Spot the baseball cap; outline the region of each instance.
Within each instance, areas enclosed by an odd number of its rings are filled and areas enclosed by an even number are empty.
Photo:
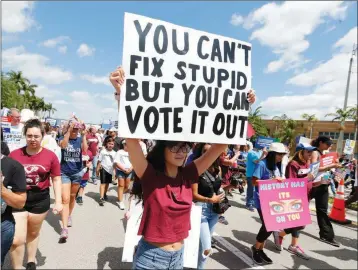
[[[114,127],[113,127],[108,130],[110,131],[116,131],[118,130]]]
[[[287,151],[284,145],[284,144],[276,142],[275,142],[271,143],[271,144],[268,150],[268,152],[285,153],[286,155]]]
[[[296,151],[305,150],[309,151],[313,151],[316,150],[316,147],[309,145],[311,144],[305,143],[299,143],[296,147]]]

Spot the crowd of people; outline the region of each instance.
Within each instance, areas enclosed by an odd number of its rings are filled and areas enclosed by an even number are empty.
[[[277,248],[281,252],[284,238],[289,233],[292,238],[288,251],[304,259],[310,258],[299,245],[299,234],[305,227],[291,228],[275,232],[267,231],[261,210],[257,180],[275,179],[282,182],[287,178],[306,178],[313,180],[309,169],[311,164],[320,160],[321,155],[331,147],[332,141],[329,137],[320,136],[310,144],[302,143],[297,145],[294,155],[290,159],[289,147],[281,143],[272,143],[267,149],[249,141],[244,145],[231,145],[121,138],[113,127],[106,131],[102,129],[97,130],[95,126],[86,127],[82,121],[75,116],[62,126],[54,127],[37,119],[30,119],[21,125],[18,109],[11,109],[11,127],[21,130],[16,146],[1,139],[1,169],[3,177],[1,193],[2,203],[2,217],[1,264],[9,251],[13,268],[20,270],[27,247],[27,269],[36,269],[35,257],[38,246],[42,223],[50,210],[50,189],[53,188],[55,201],[52,211],[61,215],[62,227],[60,241],[65,242],[69,235],[74,207],[85,203],[83,197],[87,183],[99,184],[98,204],[104,207],[108,199],[107,194],[110,184],[117,185],[118,201],[118,208],[124,211],[126,194],[130,194],[130,199],[134,198],[143,203],[143,214],[138,234],[142,236],[134,254],[133,269],[183,269],[184,239],[188,237],[190,226],[190,213],[193,202],[202,208],[198,265],[198,269],[204,269],[206,260],[212,253],[212,235],[217,222],[228,224],[224,216],[230,205],[229,198],[233,189],[239,189],[240,194],[246,191],[246,206],[249,211],[257,211],[262,223],[261,227],[251,248],[253,261],[257,264],[273,263],[264,251],[265,242],[272,234]],[[315,198],[320,240],[339,248],[339,244],[335,239],[334,231],[327,214],[328,206],[329,185],[316,181],[313,185],[309,185],[306,200]],[[336,169],[349,164],[351,171],[349,178],[354,180],[357,160],[344,158],[337,160],[332,165],[319,168],[319,174],[322,179]],[[120,68],[111,73],[110,80],[115,89],[115,98],[119,101],[121,86],[125,82],[124,71]],[[250,103],[255,102],[256,97],[254,92],[250,91],[248,97]],[[358,193],[353,191],[347,203],[354,201]],[[357,188],[357,178],[354,184],[353,190]],[[126,217],[131,218],[129,208]],[[18,143],[23,139],[25,144]]]

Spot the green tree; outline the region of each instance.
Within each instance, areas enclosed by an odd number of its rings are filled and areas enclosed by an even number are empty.
[[[285,143],[289,145],[293,145],[295,143],[295,139],[298,134],[297,128],[300,126],[298,122],[297,121],[290,118],[285,114],[281,115],[283,116],[277,116],[273,117],[274,122],[275,121],[276,125],[276,129],[274,133],[273,134],[274,137],[279,139],[282,143]]]
[[[356,119],[357,111],[357,107],[349,107],[345,110],[340,108],[336,108],[336,112],[334,113],[330,113],[325,115],[325,117],[333,117],[332,122],[336,121],[340,122],[341,128],[340,126],[340,130],[344,130],[345,128],[344,122],[348,120],[354,120]]]
[[[46,111],[50,114],[48,115],[49,119],[51,117],[51,113],[55,113],[53,112],[57,111],[56,108],[53,107],[52,103],[47,103],[49,104],[45,104],[45,111]]]
[[[1,107],[5,107],[9,108],[14,107],[16,103],[20,101],[20,98],[18,94],[18,89],[17,85],[2,73],[1,74]]]
[[[304,113],[301,117],[307,121],[308,121],[309,131],[310,133],[309,138],[313,138],[312,137],[314,122],[318,121],[318,120],[315,114],[311,114],[311,115]]]
[[[262,119],[263,115],[264,117],[265,115],[261,113],[262,106],[258,106],[253,112],[251,108],[250,109],[248,117],[248,121],[252,126],[257,136],[269,136],[267,127],[265,123]]]

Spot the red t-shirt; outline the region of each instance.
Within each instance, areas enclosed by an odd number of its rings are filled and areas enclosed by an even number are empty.
[[[95,134],[89,133],[91,134],[87,134],[86,137],[88,145],[88,148],[95,157],[97,154],[99,141],[97,135]]]
[[[42,151],[37,154],[30,156],[26,151],[26,147],[25,147],[12,151],[9,156],[10,157],[16,160],[24,166],[27,186],[27,190],[35,190],[37,189],[44,190],[50,187],[50,176],[52,177],[61,176],[60,164],[56,155],[51,151],[47,149],[43,148]]]
[[[93,160],[93,156],[91,151],[89,150],[87,150],[87,152],[82,151],[82,157],[83,165],[85,168],[87,164]],[[82,180],[88,180],[89,178],[89,170],[87,170],[87,172],[83,175]]]
[[[144,204],[143,214],[139,230],[137,235],[143,235],[146,240],[150,242],[165,243],[173,243],[183,240],[188,237],[188,233],[190,229],[190,216],[193,198],[191,184],[197,182],[199,177],[195,162],[179,170],[177,177],[175,179],[167,176],[164,173],[156,171],[149,163],[144,174],[140,181],[142,185]]]
[[[298,162],[294,160],[293,160],[289,162],[286,168],[285,178],[306,178],[308,174],[310,171],[310,165],[307,163],[303,164]],[[310,180],[308,183],[307,181],[307,185],[308,193],[312,188],[312,183]]]

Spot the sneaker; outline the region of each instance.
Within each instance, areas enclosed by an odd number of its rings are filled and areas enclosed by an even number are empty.
[[[211,247],[213,248],[217,248],[217,241],[216,241],[212,239],[211,242]]]
[[[273,262],[264,252],[263,250],[260,250],[258,251],[261,258],[264,262],[268,264],[272,264]]]
[[[279,232],[273,232],[274,242],[275,245],[277,250],[280,251],[282,251],[282,247],[283,237],[281,237],[279,236]]]
[[[104,198],[100,198],[99,203],[100,206],[104,206],[105,201]]]
[[[97,181],[98,183],[97,179],[93,178],[92,183],[95,185],[97,185]]]
[[[36,264],[33,262],[28,262],[26,266],[26,270],[36,270]]]
[[[72,227],[72,218],[70,215],[68,218],[68,222],[67,226],[70,227]]]
[[[77,204],[82,205],[83,205],[83,201],[82,197],[77,197],[76,200]]]
[[[218,220],[219,222],[225,225],[228,225],[229,224],[227,220],[226,220],[224,216],[220,216]]]
[[[113,186],[114,185],[117,185],[117,182],[116,181],[112,181]]]
[[[294,246],[290,245],[288,248],[288,250],[289,252],[298,256],[304,259],[309,260],[309,256],[305,254],[305,253],[300,246]]]
[[[254,210],[256,209],[252,206],[246,206],[246,209],[252,212],[256,211]]]
[[[62,229],[60,237],[60,239],[67,239],[68,237],[68,229]]]
[[[118,206],[121,210],[125,210],[125,206],[123,202],[121,201],[122,202],[117,202]]]
[[[320,241],[324,242],[325,243],[329,244],[336,247],[340,247],[340,243],[339,243],[334,239],[329,239],[331,240],[321,237],[320,236]]]
[[[261,258],[259,250],[257,250],[253,245],[251,248],[252,255],[252,259],[254,262],[255,263],[259,265],[263,264],[263,259]]]
[[[108,201],[108,196],[105,194],[103,198],[104,198],[105,201]]]

